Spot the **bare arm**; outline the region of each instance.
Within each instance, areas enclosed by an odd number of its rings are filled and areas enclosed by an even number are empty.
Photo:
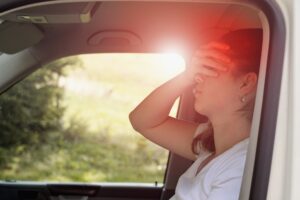
[[[195,157],[191,150],[191,144],[193,139],[193,135],[197,127],[197,124],[176,119],[169,116],[169,113],[175,100],[187,89],[193,85],[193,79],[190,78],[187,73],[182,73],[167,82],[156,89],[148,96],[130,113],[129,117],[132,124],[133,128],[150,140],[167,149],[173,152],[189,159],[194,159]]]
[[[229,62],[227,57],[223,54],[217,51],[217,49],[228,49],[228,47],[221,44],[212,44],[205,47],[196,52],[194,57],[192,58],[190,67],[184,72],[163,84],[151,93],[130,113],[129,117],[133,128],[153,142],[167,149],[188,159],[194,160],[195,156],[192,151],[191,145],[193,140],[194,134],[198,125],[195,123],[181,120],[170,117],[169,113],[175,100],[187,89],[197,83],[204,82],[203,76],[215,77],[219,76],[217,71],[222,71],[226,70],[222,62]],[[208,68],[204,66],[210,66]]]

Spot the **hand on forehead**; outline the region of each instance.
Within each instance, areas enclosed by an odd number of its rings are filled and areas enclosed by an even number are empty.
[[[218,77],[220,73],[223,73],[228,71],[231,64],[231,60],[227,53],[230,49],[230,46],[224,43],[216,42],[212,42],[210,43],[202,46],[196,50],[192,59],[191,66],[192,70],[194,73],[194,78],[196,82],[202,82],[204,81],[204,77]]]

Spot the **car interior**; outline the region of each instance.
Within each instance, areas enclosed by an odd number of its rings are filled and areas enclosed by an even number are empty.
[[[194,52],[200,45],[216,39],[229,31],[245,28],[263,28],[263,46],[255,108],[251,131],[250,142],[244,174],[240,199],[265,199],[270,160],[265,158],[272,154],[272,141],[259,133],[265,131],[270,133],[268,137],[273,134],[274,126],[269,125],[271,121],[276,119],[276,106],[278,102],[277,92],[280,88],[280,77],[282,58],[280,51],[274,51],[274,46],[283,46],[283,32],[277,31],[277,17],[272,10],[272,5],[255,1],[162,1],[38,1],[34,3],[20,0],[0,5],[0,89],[3,94],[20,81],[44,65],[58,59],[70,56],[83,54],[122,53],[162,53],[165,48],[176,47],[181,49],[180,53],[187,63]],[[163,185],[152,184],[148,185],[119,183],[112,184],[98,183],[56,183],[21,181],[0,181],[0,191],[1,199],[57,199],[61,200],[66,199],[157,199],[163,200],[168,199],[173,195],[179,177],[191,164],[192,162],[170,152]],[[177,117],[184,120],[201,122],[204,118],[196,114],[193,108],[193,98],[192,91],[188,91],[180,97]],[[261,152],[262,146],[268,147],[269,151]],[[264,105],[266,101],[273,101],[268,106]]]

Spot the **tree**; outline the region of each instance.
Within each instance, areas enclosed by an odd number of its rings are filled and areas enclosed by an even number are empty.
[[[0,147],[5,148],[12,147],[18,145],[29,145],[43,143],[47,138],[49,133],[60,131],[62,128],[60,122],[64,112],[61,102],[64,90],[59,85],[59,79],[67,74],[65,67],[68,66],[77,67],[82,65],[78,57],[68,57],[53,62],[44,66],[11,88],[0,96]]]

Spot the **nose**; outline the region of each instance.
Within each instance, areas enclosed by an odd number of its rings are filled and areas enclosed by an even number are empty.
[[[204,79],[203,76],[199,75],[195,75],[195,78],[194,79],[197,84],[203,84],[204,83]]]
[[[203,82],[197,83],[196,81],[196,84],[195,84],[193,89],[198,91],[202,91],[203,87]]]

